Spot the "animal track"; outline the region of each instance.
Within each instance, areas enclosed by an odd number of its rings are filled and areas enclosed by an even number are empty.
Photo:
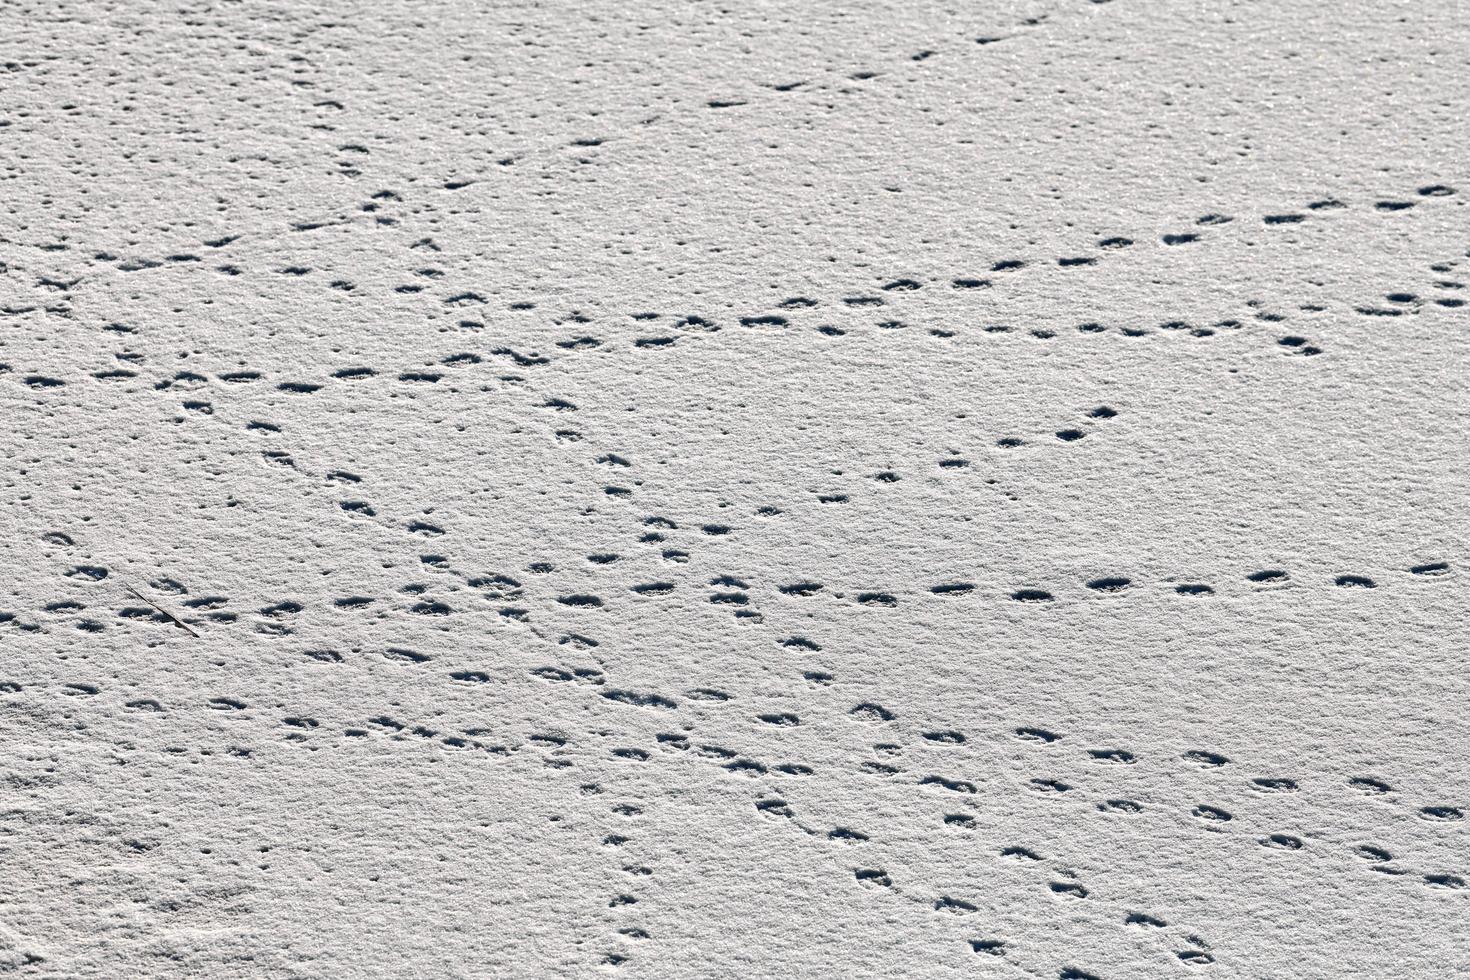
[[[1466,829],[1455,655],[1463,562],[1455,396],[1465,297],[1464,184],[1452,138],[1457,26],[1438,9],[1355,12],[1353,31],[1326,31],[1323,58],[1296,57],[1291,9],[1232,11],[1187,58],[1170,39],[1201,33],[1182,13],[1048,0],[1029,9],[720,11],[409,17],[370,5],[347,16],[308,10],[57,11],[12,19],[6,230],[0,237],[0,386],[12,411],[0,711],[10,743],[8,846],[22,876],[0,937],[0,965],[51,974],[298,972],[309,940],[315,972],[545,975],[666,971],[692,948],[716,975],[1008,972],[1069,980],[1167,972],[1405,975],[1451,970]],[[307,938],[299,907],[375,923],[352,943]],[[1254,929],[1235,909],[1290,908],[1282,929]],[[1389,100],[1366,98],[1345,67],[1363,64]]]

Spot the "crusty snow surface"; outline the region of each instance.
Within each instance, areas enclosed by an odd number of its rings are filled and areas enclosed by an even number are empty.
[[[802,3],[0,0],[0,972],[25,977],[511,977],[1450,978],[1470,975],[1470,5],[1254,0]]]

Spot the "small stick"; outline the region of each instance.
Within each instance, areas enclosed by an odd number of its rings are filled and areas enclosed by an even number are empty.
[[[124,583],[126,588],[142,601],[146,603],[168,619],[175,625],[184,630],[194,637],[199,638],[199,634],[175,616],[148,598],[130,584]]]

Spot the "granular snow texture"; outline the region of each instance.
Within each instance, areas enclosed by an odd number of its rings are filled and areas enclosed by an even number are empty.
[[[0,0],[0,971],[27,977],[458,977],[1446,978],[1470,976],[1470,207],[1470,5],[1450,2],[624,2]]]

